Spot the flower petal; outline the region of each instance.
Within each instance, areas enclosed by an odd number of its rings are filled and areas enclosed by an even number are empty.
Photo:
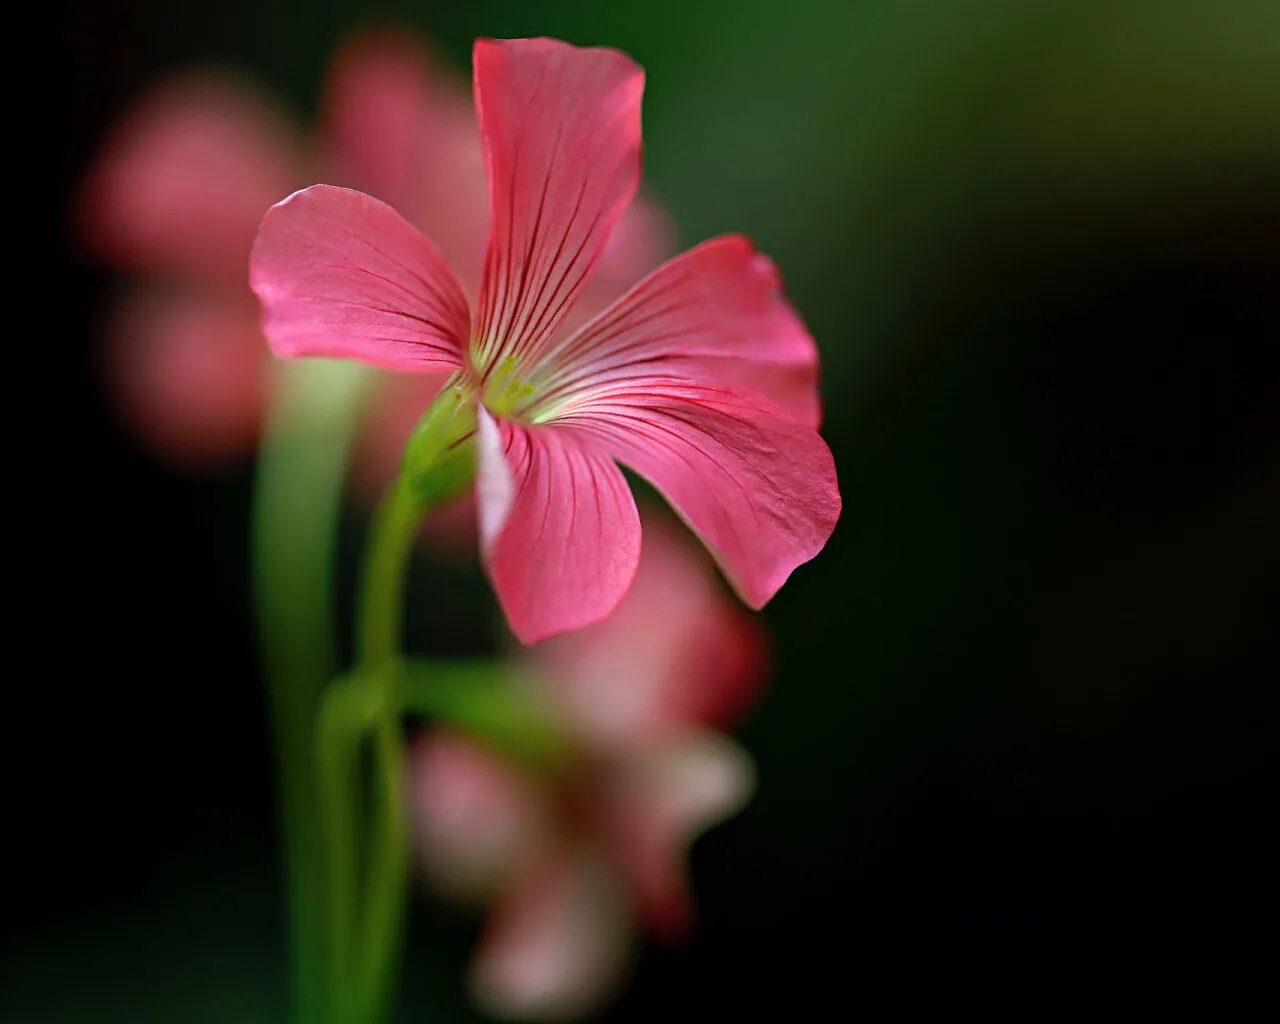
[[[175,289],[136,291],[126,297],[110,318],[105,336],[104,365],[106,380],[128,425],[149,448],[175,463],[195,468],[217,465],[250,455],[257,440],[266,399],[269,365],[251,298],[247,293],[227,299],[217,294]]]
[[[750,607],[761,608],[783,584],[795,567],[814,557],[822,549],[835,526],[841,507],[834,463],[829,449],[814,429],[791,418],[764,398],[685,381],[654,377],[602,388],[560,412],[551,426],[585,433],[655,485],[709,548],[742,598]]]
[[[545,641],[529,652],[535,677],[575,734],[600,754],[616,756],[645,748],[657,740],[695,724],[724,725],[741,712],[758,689],[765,661],[764,641],[757,622],[732,600],[712,574],[708,558],[665,516],[646,512],[643,518],[644,540],[636,578],[615,613],[599,624]]]
[[[541,372],[533,376],[541,405],[551,407],[585,389],[639,377],[676,376],[729,388],[761,392],[802,422],[816,427],[820,415],[817,388],[818,353],[806,327],[781,293],[781,279],[773,263],[742,236],[727,236],[704,243],[665,263],[587,325],[543,357]]]
[[[527,428],[491,417],[482,406],[478,413],[478,492],[481,541],[489,573],[514,634],[526,644],[601,620],[615,609],[634,577],[640,549],[640,528],[637,510],[626,481],[612,459],[582,443],[570,432],[538,427]]]
[[[628,763],[613,785],[609,828],[617,859],[626,874],[633,899],[648,930],[667,938],[678,938],[687,930],[692,918],[685,861],[689,847],[699,834],[740,811],[754,790],[754,768],[748,755],[732,741],[716,734],[699,732],[676,736],[646,752],[644,756]]]
[[[79,197],[79,222],[87,244],[102,258],[125,267],[196,278],[213,284],[242,286],[246,262],[258,224],[270,205],[297,186],[298,155],[290,126],[268,101],[248,85],[227,76],[190,75],[165,83],[130,112],[110,137],[89,174]]]
[[[478,897],[511,880],[515,872],[541,849],[548,837],[550,825],[545,808],[535,787],[499,758],[474,743],[443,731],[432,731],[416,739],[411,754],[413,817],[420,846],[420,859],[427,876],[438,889],[460,897]]]
[[[329,145],[326,161],[340,183],[352,185],[392,205],[433,240],[473,295],[478,282],[490,217],[484,183],[484,162],[469,90],[435,60],[422,40],[407,33],[383,29],[359,33],[344,43],[333,63],[326,91],[324,136]]]
[[[325,185],[314,185],[273,206],[263,220],[251,259],[251,283],[263,304],[263,329],[276,355],[346,357],[389,369],[419,371],[460,366],[470,318],[461,288],[433,244],[390,207],[362,193]]]
[[[614,225],[637,189],[640,170],[640,105],[644,72],[621,52],[600,48],[580,49],[552,39],[480,40],[475,45],[473,61],[476,102],[488,170],[492,226],[478,306],[478,361],[483,369],[509,356],[525,359],[546,343],[571,306],[600,255]]]
[[[500,901],[478,951],[470,978],[478,1003],[493,1016],[510,1019],[568,1020],[579,1018],[602,1006],[625,976],[631,948],[631,922],[623,883],[596,850],[569,844],[531,866],[521,881]]]

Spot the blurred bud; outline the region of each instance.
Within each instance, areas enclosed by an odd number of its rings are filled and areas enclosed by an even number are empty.
[[[78,224],[86,246],[105,262],[125,269],[150,273],[171,280],[197,280],[216,287],[247,291],[245,276],[249,251],[263,212],[300,184],[300,160],[291,126],[269,101],[246,83],[228,75],[188,74],[162,84],[123,119],[105,143],[85,181],[79,199]]]

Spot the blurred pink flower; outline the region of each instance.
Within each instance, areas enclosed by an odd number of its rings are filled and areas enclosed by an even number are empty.
[[[692,916],[685,866],[686,850],[697,834],[740,809],[752,787],[752,768],[746,754],[714,730],[739,718],[757,692],[765,664],[765,646],[757,624],[729,601],[700,558],[666,521],[650,521],[635,584],[610,620],[532,648],[519,659],[537,698],[579,753],[551,780],[527,773],[479,743],[436,728],[415,742],[411,763],[421,863],[432,886],[452,895],[493,899],[492,914],[473,965],[472,984],[485,1007],[502,1016],[561,1019],[589,1012],[608,996],[624,978],[637,927],[671,941],[684,935]]]
[[[774,265],[739,235],[711,240],[666,263],[577,330],[562,329],[639,182],[641,71],[625,54],[542,40],[478,41],[474,53],[475,92],[488,172],[492,222],[474,317],[464,289],[438,248],[391,208],[359,192],[315,185],[274,206],[264,219],[252,259],[252,283],[262,302],[267,338],[280,356],[341,356],[405,372],[457,371],[454,382],[477,416],[479,529],[486,565],[514,633],[527,643],[599,621],[611,612],[631,584],[640,550],[640,519],[616,458],[651,480],[706,543],[741,597],[755,608],[767,602],[797,566],[818,554],[834,527],[840,508],[833,459],[818,433],[817,352],[807,330],[784,299]]]
[[[258,220],[281,190],[290,188],[302,177],[298,147],[287,122],[264,97],[238,79],[211,75],[186,75],[161,85],[124,119],[105,143],[78,196],[77,220],[86,245],[102,260],[140,279],[107,319],[104,369],[107,383],[125,419],[141,440],[174,462],[198,465],[222,462],[243,455],[256,442],[267,390],[266,367],[255,304],[242,279]]]
[[[269,385],[255,309],[236,293],[175,284],[133,288],[122,296],[106,321],[105,372],[127,425],[158,454],[178,464],[216,464],[251,450],[258,438]]]
[[[318,138],[308,147],[269,98],[238,78],[212,74],[182,74],[149,93],[113,130],[85,178],[74,215],[85,245],[99,260],[137,279],[106,320],[104,376],[125,421],[142,441],[174,464],[209,465],[237,459],[253,451],[270,391],[271,360],[259,327],[260,309],[246,282],[249,253],[262,216],[275,201],[314,176],[359,187],[397,204],[421,229],[430,232],[473,288],[478,278],[488,220],[480,140],[468,90],[433,59],[425,43],[403,32],[377,30],[356,34],[339,48],[327,77]],[[419,413],[446,378],[426,373],[417,379],[390,378],[372,406],[357,454],[355,482],[361,493],[374,498],[398,469],[402,447]],[[666,220],[655,206],[639,203],[604,261],[617,272],[601,275],[600,287],[610,299],[668,249]],[[469,528],[449,530],[450,537],[465,537]]]

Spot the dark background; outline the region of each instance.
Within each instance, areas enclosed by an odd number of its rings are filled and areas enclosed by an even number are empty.
[[[1033,1018],[1192,1009],[1213,1019],[1256,1017],[1275,1005],[1275,746],[1280,629],[1280,5],[1257,3],[718,3],[572,4],[132,3],[56,6],[50,62],[32,96],[50,144],[27,147],[15,206],[38,221],[21,243],[33,245],[37,313],[11,336],[14,465],[9,686],[0,1003],[6,1021],[278,1021],[284,982],[268,730],[251,629],[246,557],[249,471],[182,477],[153,463],[124,433],[98,391],[93,332],[112,280],[75,253],[62,204],[112,123],[149,84],[189,62],[233,64],[257,75],[302,116],[310,112],[327,56],[343,30],[387,14],[430,32],[463,74],[473,36],[544,34],[623,47],[646,66],[646,182],[678,219],[682,244],[741,228],[776,258],[825,355],[826,434],[839,465],[846,512],[826,553],[796,575],[767,612],[779,669],[742,736],[760,766],[761,790],[746,814],[702,839],[693,854],[702,928],[683,952],[650,947],[611,1021],[642,1021],[690,1010],[709,1019],[777,1020],[909,1009]],[[476,922],[425,900],[418,905],[406,974],[404,1020],[469,1020],[459,975]],[[476,606],[475,635],[448,633],[450,646],[483,649],[488,597],[472,573],[439,570],[415,593]],[[435,643],[430,622],[416,622],[415,646]],[[355,550],[361,524],[353,513],[345,544]]]

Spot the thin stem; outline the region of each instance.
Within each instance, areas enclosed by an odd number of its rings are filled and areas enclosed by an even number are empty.
[[[378,715],[374,733],[375,793],[357,984],[360,1004],[368,1009],[368,1021],[384,1020],[388,1016],[403,931],[408,883],[408,834],[404,744],[401,729],[397,662],[407,566],[415,537],[428,504],[402,477],[391,487],[376,515],[363,577],[357,637],[358,670],[362,683],[376,699]]]
[[[365,734],[378,717],[377,694],[358,680],[338,680],[326,691],[317,722],[317,766],[328,882],[329,961],[326,973],[330,1024],[340,1024],[361,1019],[357,1014],[359,1002],[351,974],[357,904],[358,848],[357,784],[360,748]]]
[[[314,721],[323,687],[334,673],[332,578],[336,531],[348,444],[366,376],[347,365],[301,362],[282,367],[257,466],[253,526],[254,581],[263,665],[270,693],[271,718],[276,740],[279,801],[287,879],[287,902],[293,978],[293,1015],[300,1024],[322,1020],[326,949],[325,895],[326,878],[320,834],[320,806],[313,778]]]
[[[499,752],[502,756],[544,773],[556,771],[575,758],[575,749],[537,694],[536,686],[507,659],[430,661],[420,658],[402,659],[399,672],[401,699],[405,711],[424,715]]]
[[[428,510],[469,484],[475,469],[466,440],[474,430],[474,413],[458,389],[450,385],[431,406],[409,439],[402,470],[376,511],[362,572],[356,633],[356,664],[352,679],[330,689],[320,721],[320,769],[332,890],[330,988],[333,1024],[369,1024],[389,1018],[406,914],[408,879],[408,832],[404,742],[401,729],[402,701],[398,658],[406,576],[415,535]],[[367,853],[362,862],[357,853],[362,742],[372,733],[372,797]]]
[[[393,665],[397,656],[408,558],[418,528],[427,510],[425,504],[401,477],[393,484],[381,503],[375,516],[362,576],[357,642],[357,662],[364,672]]]
[[[405,774],[405,751],[398,718],[383,714],[378,723],[375,738],[375,752],[378,794],[370,859],[370,876],[363,941],[364,955],[360,987],[370,1011],[369,1021],[388,1020],[391,1011],[407,908],[408,868],[407,782]]]

